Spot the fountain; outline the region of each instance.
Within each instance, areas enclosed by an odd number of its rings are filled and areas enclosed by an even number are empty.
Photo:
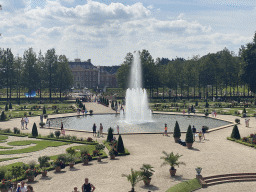
[[[124,116],[126,124],[127,123],[133,123],[137,124],[144,123],[152,121],[151,112],[148,106],[148,101],[146,89],[142,89],[142,81],[141,64],[140,57],[139,53],[135,51],[135,56],[132,65],[130,75],[130,80],[129,87],[126,91],[125,106],[125,112]]]

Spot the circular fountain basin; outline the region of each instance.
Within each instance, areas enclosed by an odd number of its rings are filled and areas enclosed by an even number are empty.
[[[98,132],[101,122],[103,126],[103,132],[107,132],[107,128],[111,127],[114,129],[114,133],[118,133],[116,128],[118,124],[120,129],[119,133],[155,133],[164,132],[164,126],[166,122],[168,128],[168,132],[173,132],[176,120],[178,121],[181,131],[186,132],[189,125],[193,126],[194,125],[198,132],[201,130],[202,126],[206,126],[210,129],[230,124],[230,122],[225,121],[211,118],[207,117],[195,116],[171,115],[167,114],[152,114],[152,122],[140,123],[127,123],[124,119],[120,118],[120,115],[112,114],[106,114],[102,115],[94,115],[76,116],[70,117],[56,118],[50,119],[51,123],[51,127],[61,128],[60,127],[62,121],[65,129],[70,129],[84,131],[92,131],[92,127],[95,122]]]

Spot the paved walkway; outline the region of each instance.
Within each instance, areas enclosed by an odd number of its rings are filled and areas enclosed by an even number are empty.
[[[117,158],[116,160],[103,159],[102,164],[92,160],[89,166],[84,166],[80,164],[75,165],[75,169],[71,170],[67,167],[58,174],[53,171],[50,171],[47,178],[42,178],[39,175],[32,184],[36,192],[55,191],[55,192],[72,191],[74,186],[78,187],[80,191],[85,177],[88,177],[90,182],[95,185],[96,191],[103,192],[126,192],[130,190],[131,186],[127,179],[121,176],[121,174],[129,174],[131,169],[139,170],[143,163],[151,164],[154,168],[155,172],[152,178],[151,187],[145,187],[142,181],[135,186],[136,192],[142,192],[155,191],[164,192],[170,187],[183,181],[195,178],[196,173],[195,168],[199,166],[203,168],[202,175],[207,176],[219,174],[223,174],[245,172],[253,172],[256,168],[255,160],[256,156],[256,149],[252,148],[233,142],[227,140],[226,137],[230,136],[233,127],[223,129],[206,134],[206,140],[201,142],[197,141],[193,144],[194,150],[188,150],[187,148],[175,143],[172,136],[166,137],[159,134],[139,135],[123,135],[122,137],[126,148],[130,151],[131,155]],[[176,177],[170,177],[169,170],[169,166],[160,167],[163,161],[160,158],[164,149],[168,153],[172,152],[184,155],[179,159],[187,164],[177,168],[177,173]],[[223,191],[228,192],[235,191],[254,191],[256,186],[256,182],[246,182],[244,183],[238,183],[222,184],[205,188],[198,191]],[[238,127],[242,137],[250,134],[256,132],[255,119],[251,117],[250,128],[245,127],[244,119],[241,119],[241,123]],[[87,110],[91,109],[96,113],[108,113],[114,110],[95,103],[85,103]],[[0,128],[11,128],[20,126],[20,119],[0,123]],[[71,135],[76,135],[80,137],[92,137],[92,133],[88,133],[69,131],[65,133]],[[25,130],[23,132],[31,132],[32,122],[39,123],[39,117],[30,117],[29,131]],[[217,118],[223,119],[234,122],[236,116],[230,116],[218,115]],[[39,134],[46,135],[52,130],[39,128]],[[36,155],[42,155],[50,153],[43,150],[38,153],[31,155],[36,159]],[[62,114],[60,115],[52,115],[48,117],[68,116],[77,114]],[[107,137],[103,138],[96,138],[100,142]],[[185,133],[180,137],[185,140]]]

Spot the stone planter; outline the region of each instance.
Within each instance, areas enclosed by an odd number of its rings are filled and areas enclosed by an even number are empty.
[[[56,172],[61,172],[61,166],[56,166],[55,169]]]
[[[188,149],[192,149],[192,144],[194,143],[186,143]]]
[[[202,168],[195,168],[196,172],[197,170],[197,175],[201,175]]]
[[[70,168],[73,168],[75,164],[74,162],[70,162],[69,164]]]
[[[179,143],[178,142],[180,138],[178,137],[174,137],[175,143]]]
[[[170,175],[173,176],[175,176],[176,172],[176,169],[171,170],[173,169],[168,170],[170,171]]]
[[[47,171],[41,171],[42,176],[45,177],[46,177],[47,173]]]
[[[102,157],[98,157],[97,160],[99,162],[101,162]]]
[[[34,176],[27,176],[28,182],[33,182],[34,180]]]
[[[143,180],[145,185],[147,186],[150,185],[151,179],[151,178],[146,179],[148,180]]]
[[[113,160],[115,159],[115,155],[110,155],[110,159]]]
[[[89,159],[87,159],[83,161],[84,165],[88,165]]]

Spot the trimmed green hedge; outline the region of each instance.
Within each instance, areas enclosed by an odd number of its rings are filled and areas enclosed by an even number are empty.
[[[247,146],[256,148],[256,145],[255,144],[251,144],[246,142],[244,142],[241,140],[234,139],[229,137],[227,137],[228,140],[237,142],[238,143],[242,144]]]
[[[125,147],[125,152],[123,153],[118,153],[118,156],[121,156],[130,155],[130,153]],[[103,141],[103,143],[109,151],[111,150],[111,146],[109,145],[110,143],[111,142]]]
[[[23,133],[19,134],[9,133],[0,132],[0,135],[7,135],[21,137],[25,137],[29,135],[28,133]]]

